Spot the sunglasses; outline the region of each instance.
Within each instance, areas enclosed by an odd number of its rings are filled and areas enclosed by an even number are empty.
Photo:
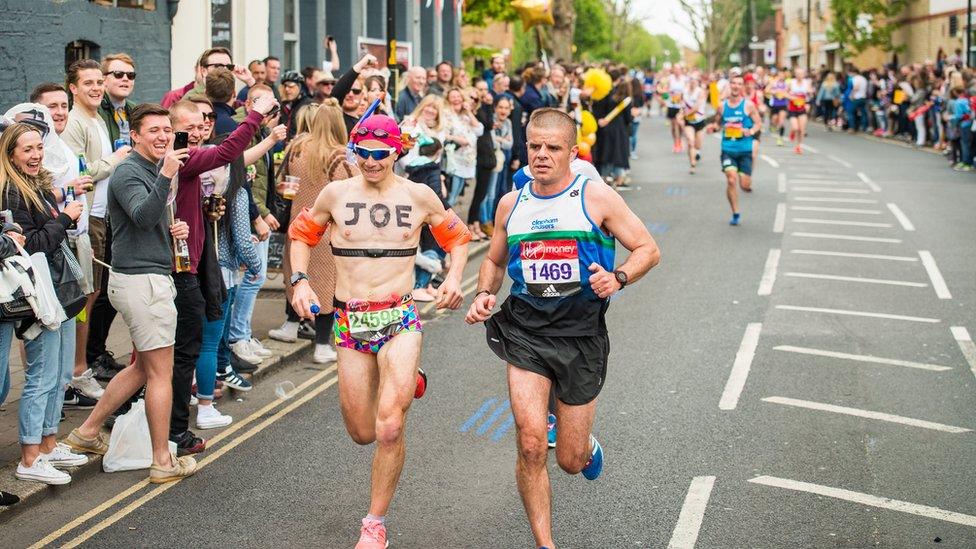
[[[235,65],[233,64],[227,64],[211,63],[205,65],[205,68],[210,68],[221,67],[225,68],[230,71],[234,71]]]
[[[202,113],[203,116],[205,120],[208,120],[215,121],[218,115],[214,112],[210,112],[208,113]]]
[[[354,149],[355,153],[364,160],[372,157],[373,160],[378,161],[388,158],[395,150],[391,148],[375,149],[370,149],[356,146]]]
[[[353,132],[357,135],[363,137],[370,135],[381,139],[389,137],[390,133],[380,128],[375,129],[371,130],[363,127],[359,127]]]
[[[362,88],[352,88],[351,90],[350,88],[350,93],[355,94],[360,94],[364,91],[363,90]]]
[[[135,81],[137,72],[131,71],[133,72],[121,71],[110,71],[103,74],[106,76],[111,75],[117,79],[121,79],[126,76],[130,81]]]
[[[336,81],[321,81],[317,83],[320,86],[334,86],[335,82]]]

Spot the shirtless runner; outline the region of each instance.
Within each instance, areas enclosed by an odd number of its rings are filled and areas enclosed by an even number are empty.
[[[310,247],[317,245],[330,223],[334,225],[328,236],[336,261],[337,277],[334,307],[340,405],[346,428],[353,441],[362,445],[376,443],[372,467],[370,507],[363,523],[357,549],[378,549],[388,546],[384,520],[402,471],[405,455],[405,417],[415,395],[422,339],[420,318],[410,292],[414,285],[414,261],[423,225],[427,224],[441,247],[451,255],[451,267],[438,290],[437,307],[457,309],[462,301],[460,281],[467,258],[470,235],[465,224],[450,210],[446,210],[434,192],[427,186],[415,184],[393,173],[393,166],[402,149],[401,134],[394,120],[384,115],[373,115],[366,119],[350,134],[361,175],[326,185],[310,210],[306,208],[290,225],[293,307],[304,318],[314,318],[313,307],[321,307],[303,272],[308,264]]]

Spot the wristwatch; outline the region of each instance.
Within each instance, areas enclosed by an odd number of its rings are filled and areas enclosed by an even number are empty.
[[[300,271],[297,271],[292,274],[290,281],[291,286],[293,287],[302,280],[309,280],[309,276],[305,273]]]
[[[628,275],[621,270],[614,270],[613,272],[617,281],[620,285],[620,288],[623,289],[628,282]]]

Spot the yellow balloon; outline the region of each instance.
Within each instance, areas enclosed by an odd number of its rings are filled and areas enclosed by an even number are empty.
[[[591,145],[585,141],[578,144],[579,155],[584,156],[589,156],[591,149]]]
[[[594,145],[597,139],[595,133],[591,133],[584,136],[583,141],[584,142],[591,146]]]
[[[593,100],[600,100],[609,95],[612,89],[613,83],[612,79],[608,73],[601,69],[589,69],[583,76],[583,87],[591,90],[591,96]]]
[[[552,0],[512,0],[511,5],[519,15],[523,23],[524,30],[527,30],[536,25],[553,25],[554,21],[552,13]]]
[[[589,111],[582,111],[581,118],[581,129],[582,135],[588,135],[594,133],[597,129],[597,123],[595,118],[593,114]]]

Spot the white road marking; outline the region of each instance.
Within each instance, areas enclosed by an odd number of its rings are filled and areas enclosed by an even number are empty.
[[[932,255],[929,251],[922,250],[918,252],[922,262],[936,292],[937,296],[941,299],[951,299],[952,297],[944,279]]]
[[[877,259],[885,260],[911,262],[917,262],[919,258],[904,256],[897,256],[877,254],[871,254],[847,252],[840,252],[813,250],[793,249],[790,253],[798,254],[856,258]]]
[[[720,400],[719,407],[723,410],[732,410],[736,408],[739,397],[744,388],[755,353],[762,328],[762,323],[749,323],[746,329],[738,351],[735,358],[730,375]]]
[[[815,154],[819,154],[819,150],[815,149],[815,148],[804,143],[802,146],[803,149]]]
[[[816,185],[834,186],[849,185],[855,185],[859,183],[856,181],[818,178],[814,179],[794,178],[790,178],[790,182],[799,185],[805,185],[809,184]]]
[[[778,162],[774,159],[765,154],[760,154],[760,158],[766,162],[773,168],[779,168],[780,166]]]
[[[874,215],[881,215],[881,210],[865,209],[843,208],[822,207],[816,206],[791,206],[790,209],[796,211],[814,211],[821,212],[844,213],[850,213]]]
[[[786,193],[786,174],[782,172],[777,174],[778,184],[778,193]]]
[[[922,420],[908,417],[823,403],[777,396],[760,399],[765,402],[848,415],[858,417],[883,421],[955,434],[971,432],[971,429]]]
[[[902,226],[904,230],[909,231],[915,231],[915,227],[900,208],[896,204],[892,203],[888,203],[887,207],[896,218]]]
[[[784,203],[777,204],[776,212],[774,220],[773,233],[782,233],[784,229],[785,225],[786,215],[786,204]]]
[[[870,355],[863,355],[801,347],[785,345],[773,347],[774,350],[817,356],[886,365],[907,367],[917,369],[933,371],[943,371],[950,370],[951,367],[902,360],[877,357]]]
[[[970,336],[969,331],[964,327],[956,326],[950,328],[953,336],[960,348],[974,376],[976,376],[976,346]]]
[[[953,512],[933,507],[842,489],[793,480],[767,476],[758,476],[747,482],[763,485],[810,493],[874,507],[881,508],[954,523],[966,526],[976,527],[976,516]]]
[[[891,228],[894,226],[889,223],[869,222],[853,221],[837,220],[802,218],[793,218],[792,222],[815,224],[851,226],[886,228]]]
[[[892,243],[897,244],[903,241],[899,239],[874,237],[857,236],[823,233],[795,232],[791,235],[800,237],[830,239],[845,240],[886,243]]]
[[[797,191],[812,192],[816,192],[854,194],[870,194],[871,191],[862,189],[844,188],[833,188],[811,187],[794,186],[793,190]]]
[[[802,179],[822,179],[826,177],[847,177],[848,173],[845,171],[839,171],[836,173],[830,173],[830,166],[825,166],[820,172],[815,174],[811,173],[796,173],[791,177]]]
[[[880,192],[882,189],[863,172],[857,172],[857,176],[874,192]]]
[[[786,305],[777,305],[776,309],[806,312],[815,312],[851,316],[861,316],[866,317],[909,321],[925,323],[940,323],[940,319],[902,315],[838,309],[813,307]]]
[[[764,296],[770,295],[774,285],[779,261],[781,256],[781,249],[771,249],[766,260],[757,295]]]
[[[846,168],[852,168],[852,165],[848,162],[847,161],[837,157],[833,155],[828,155],[828,158],[836,162]]]
[[[716,477],[712,476],[693,477],[690,487],[683,504],[669,544],[667,549],[694,549],[705,512]]]
[[[869,283],[923,288],[929,285],[925,283],[881,279],[856,277],[833,275],[810,273],[792,272],[786,272],[785,276],[804,278],[819,279],[841,281]]]
[[[816,202],[845,203],[868,204],[877,204],[879,201],[872,199],[852,198],[819,197],[794,197],[793,199],[797,201]]]

